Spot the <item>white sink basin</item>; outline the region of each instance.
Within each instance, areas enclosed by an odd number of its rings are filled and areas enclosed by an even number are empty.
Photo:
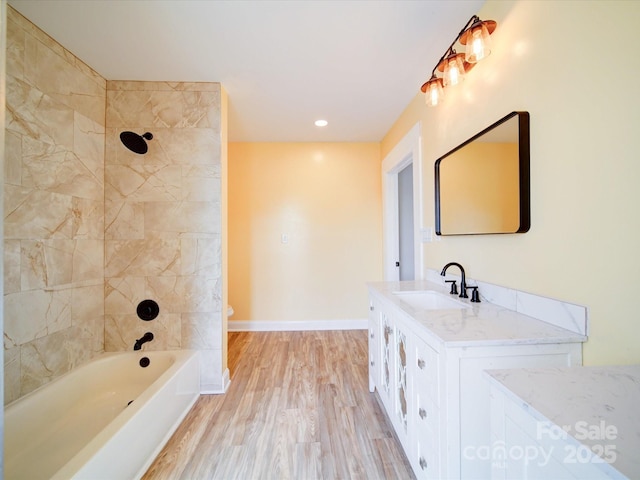
[[[451,297],[432,290],[427,290],[423,291],[402,291],[392,292],[398,299],[406,303],[417,310],[457,309],[462,309],[469,308],[469,306]]]

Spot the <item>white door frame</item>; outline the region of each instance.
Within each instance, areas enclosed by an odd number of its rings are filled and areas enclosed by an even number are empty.
[[[421,125],[418,121],[383,160],[382,165],[384,260],[384,281],[398,281],[400,272],[395,263],[399,257],[399,243],[398,184],[398,173],[413,162],[413,195],[414,217],[414,244],[415,278],[419,280],[424,278],[424,270],[423,251],[421,243],[421,235],[423,219],[422,159],[421,152]]]

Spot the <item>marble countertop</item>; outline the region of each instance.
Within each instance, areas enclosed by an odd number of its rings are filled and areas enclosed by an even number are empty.
[[[488,302],[484,300],[480,303],[473,303],[468,299],[462,299],[456,296],[450,296],[448,288],[438,283],[423,280],[421,281],[384,282],[372,282],[367,284],[370,291],[392,303],[395,307],[416,320],[425,332],[447,347],[564,343],[572,343],[585,342],[588,337],[523,314]],[[393,292],[431,290],[447,295],[467,305],[466,309],[418,310],[399,299]]]
[[[528,411],[540,422],[550,422],[559,428],[563,428],[576,441],[588,446],[597,453],[616,455],[613,464],[601,463],[603,471],[612,468],[629,478],[640,478],[640,414],[638,410],[640,403],[640,365],[623,366],[599,366],[498,370],[486,371],[491,383]],[[601,448],[608,446],[608,450]]]

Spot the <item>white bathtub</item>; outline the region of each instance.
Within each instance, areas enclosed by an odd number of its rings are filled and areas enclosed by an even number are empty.
[[[12,403],[5,408],[5,479],[106,479],[111,480],[140,478],[144,473],[199,396],[199,367],[197,353],[192,351],[166,351],[162,352],[133,352],[107,353]],[[138,363],[142,357],[150,358],[150,365],[144,369]]]

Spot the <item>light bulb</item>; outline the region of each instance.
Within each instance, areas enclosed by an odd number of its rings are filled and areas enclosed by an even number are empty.
[[[438,105],[439,101],[439,97],[438,93],[436,89],[433,88],[429,90],[429,99],[428,103],[433,106],[434,106]]]
[[[461,82],[464,78],[465,71],[463,63],[464,54],[458,54],[454,53],[450,55],[445,59],[443,82],[444,86],[454,86]]]
[[[428,106],[436,106],[442,102],[444,98],[444,94],[442,86],[442,79],[433,77],[423,86],[425,93],[425,101]]]
[[[496,28],[497,23],[492,20],[483,21],[477,20],[473,25],[462,34],[460,41],[465,47],[465,61],[469,63],[476,63],[489,55],[491,51],[491,41],[490,36]]]

